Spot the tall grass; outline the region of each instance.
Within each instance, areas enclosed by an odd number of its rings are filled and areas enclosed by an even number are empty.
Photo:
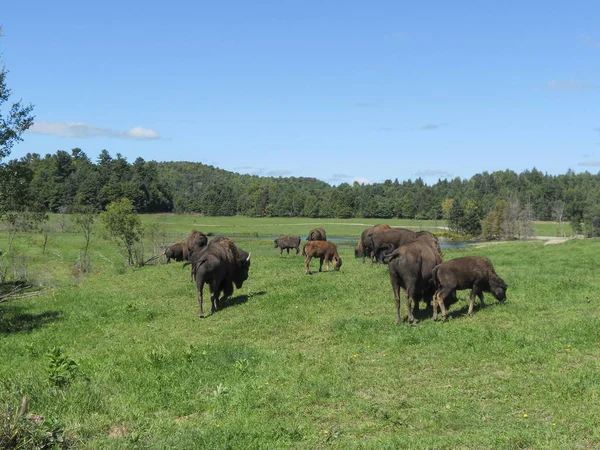
[[[446,259],[471,254],[488,256],[509,286],[507,303],[496,303],[489,295],[486,309],[476,308],[474,317],[466,317],[468,292],[459,292],[460,302],[451,307],[449,323],[434,323],[423,310],[417,327],[395,326],[393,297],[386,266],[363,264],[353,257],[353,242],[337,246],[344,261],[341,271],[304,276],[302,256],[281,257],[270,239],[253,237],[295,233],[304,237],[313,226],[324,225],[329,236],[359,237],[362,225],[335,225],[336,221],[226,218],[160,217],[174,238],[194,228],[233,235],[239,246],[253,253],[249,279],[220,312],[199,320],[196,289],[180,262],[133,269],[123,266],[123,257],[111,243],[93,239],[90,251],[92,273],[75,276],[72,271],[84,238],[76,233],[54,233],[43,255],[40,236],[19,235],[14,246],[26,259],[30,276],[52,286],[48,294],[0,306],[0,402],[15,406],[26,393],[30,398],[30,410],[55,424],[77,448],[412,448],[594,448],[600,445],[600,385],[599,310],[597,304],[600,240],[583,240],[545,247],[541,242],[516,242],[484,247],[446,250]]]

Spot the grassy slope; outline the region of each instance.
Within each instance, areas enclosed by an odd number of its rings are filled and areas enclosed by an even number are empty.
[[[76,234],[53,235],[47,256],[41,255],[38,241],[21,237],[17,247],[31,256],[29,274],[47,281],[57,279],[53,294],[0,306],[0,397],[4,403],[18,404],[23,393],[30,394],[32,411],[58,420],[88,448],[122,448],[136,445],[153,448],[320,448],[571,448],[600,446],[597,419],[600,415],[600,359],[597,297],[599,240],[586,240],[545,247],[540,242],[514,243],[462,250],[447,250],[447,258],[472,254],[489,256],[509,286],[507,304],[498,304],[487,295],[490,306],[465,318],[467,293],[462,293],[448,324],[435,323],[427,317],[416,327],[394,325],[393,298],[386,267],[363,265],[353,258],[351,245],[339,246],[344,263],[340,272],[304,276],[301,256],[280,257],[270,241],[238,238],[238,245],[252,252],[251,277],[226,308],[206,320],[197,319],[196,289],[180,263],[123,271],[113,244],[96,241],[92,253],[96,272],[79,281],[69,274],[82,239]],[[58,346],[79,363],[79,374],[65,390],[47,387],[47,349]],[[235,218],[234,226],[242,234],[307,234],[312,225],[278,226]],[[203,221],[171,216],[173,233],[182,233],[194,226],[209,232]]]

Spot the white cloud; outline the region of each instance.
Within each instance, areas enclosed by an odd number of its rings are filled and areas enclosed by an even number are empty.
[[[443,177],[447,178],[451,178],[452,174],[449,173],[442,170],[436,169],[425,169],[414,173],[414,176],[421,177],[437,177],[441,178]]]
[[[292,174],[292,172],[288,170],[282,169],[275,169],[277,170],[272,170],[268,171],[266,175],[270,177],[284,177]]]
[[[371,184],[371,182],[369,179],[362,177],[357,177],[352,179],[352,183],[357,182],[360,184]]]
[[[439,129],[445,126],[447,124],[441,123],[433,123],[431,124],[427,124],[421,127],[421,130],[430,131]]]
[[[39,134],[52,135],[64,137],[73,137],[77,138],[86,137],[108,137],[122,139],[134,139],[141,140],[160,139],[159,133],[154,130],[145,128],[140,126],[132,128],[124,132],[119,131],[106,128],[97,127],[83,122],[61,122],[35,121],[31,128],[27,131],[32,133]]]
[[[137,126],[125,132],[124,135],[133,139],[159,139],[160,137],[158,133],[154,130],[145,128],[140,126]]]
[[[588,84],[578,81],[574,80],[560,81],[554,80],[550,81],[546,83],[546,88],[557,90],[574,90],[591,88],[592,86]]]
[[[592,167],[596,167],[600,166],[600,161],[584,161],[578,163],[578,166]]]

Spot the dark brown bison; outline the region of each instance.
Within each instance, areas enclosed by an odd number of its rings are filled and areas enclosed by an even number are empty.
[[[418,302],[422,300],[430,304],[436,289],[433,280],[433,269],[442,262],[442,257],[436,246],[436,241],[427,235],[423,235],[411,242],[400,246],[389,255],[385,255],[389,258],[388,266],[393,290],[396,309],[396,324],[400,324],[400,288],[405,289],[408,323],[414,323],[413,308],[413,303],[418,306]]]
[[[362,262],[365,263],[366,256],[371,254],[371,237],[374,232],[385,229],[390,229],[391,227],[386,224],[377,224],[367,228],[362,232],[359,240],[358,245],[355,249],[355,257],[362,257]]]
[[[457,290],[471,289],[468,314],[472,316],[475,296],[479,297],[482,308],[484,305],[483,292],[490,292],[498,301],[504,301],[506,297],[507,284],[497,275],[491,262],[488,258],[479,256],[467,256],[443,262],[433,269],[433,277],[436,287],[433,305],[433,318],[437,321],[437,307],[440,307],[443,320],[447,319],[447,310],[443,302],[450,296],[455,296]]]
[[[382,262],[384,253],[390,253],[397,248],[405,244],[416,240],[419,236],[417,233],[411,230],[400,228],[390,228],[373,232],[370,237],[371,261],[373,262],[376,258]]]
[[[197,252],[208,244],[208,236],[213,236],[213,233],[205,234],[201,232],[196,230],[192,230],[188,236],[186,241],[187,247],[188,256],[188,260],[191,261],[194,259],[194,252]]]
[[[171,258],[178,262],[183,261],[188,259],[187,244],[182,242],[181,242],[170,245],[165,251],[165,255],[167,258],[167,265],[170,261]]]
[[[338,271],[342,264],[342,260],[338,254],[336,246],[332,242],[316,240],[318,241],[310,241],[305,244],[303,248],[303,254],[306,258],[304,263],[306,274],[311,274],[309,265],[312,258],[319,258],[320,262],[319,269],[320,273],[322,270],[323,262],[326,261],[327,271],[329,271],[330,263],[335,259],[334,270]]]
[[[325,229],[321,228],[315,228],[310,232],[306,239],[308,241],[327,241]]]
[[[289,256],[290,249],[295,249],[297,255],[300,250],[300,246],[301,238],[297,236],[284,235],[280,235],[277,239],[274,240],[275,248],[280,248],[280,257],[281,257],[284,249],[286,249]]]
[[[218,235],[204,247],[197,251],[192,262],[192,272],[197,285],[199,308],[199,316],[204,318],[203,305],[203,289],[205,284],[209,285],[211,300],[211,314],[219,309],[219,304],[232,295],[234,286],[239,289],[248,277],[250,262],[250,253],[238,248],[232,240]],[[222,292],[223,296],[219,299]]]

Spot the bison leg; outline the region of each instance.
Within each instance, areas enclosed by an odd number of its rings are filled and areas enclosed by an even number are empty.
[[[211,314],[217,311],[218,309],[218,303],[220,291],[220,283],[215,281],[210,282],[211,300]]]
[[[445,306],[445,299],[450,295],[455,295],[455,293],[453,292],[448,292],[442,289],[437,292],[437,304],[439,305],[441,312],[442,316],[442,320],[445,321],[447,320],[447,312],[448,312]],[[434,321],[437,318],[435,302],[434,305]],[[434,297],[434,302],[436,301],[436,297]]]
[[[283,249],[284,248],[280,248],[280,259],[282,257]]]
[[[396,310],[396,325],[399,325],[401,321],[400,314],[400,287],[399,283],[392,281],[393,290],[394,294],[394,298]]]
[[[439,297],[439,291],[436,291],[434,294],[432,303],[433,311],[433,320],[436,321],[437,321],[437,314]]]
[[[305,265],[305,270],[306,274],[311,274],[310,268],[309,267],[311,259],[311,257],[307,256],[305,260],[304,267]]]
[[[319,272],[322,272],[322,268],[324,259],[324,257],[320,257]]]
[[[203,293],[204,283],[205,282],[201,281],[197,283],[198,294],[199,312],[199,317],[202,318],[204,317],[203,308]]]
[[[288,257],[290,253],[290,249],[289,248],[285,249],[287,250],[287,255]]]
[[[295,248],[296,250],[296,255],[300,254],[299,253],[299,246]]]
[[[415,294],[414,289],[408,288],[410,289],[406,289],[406,299],[407,315],[409,324],[413,324],[415,320],[413,314],[413,301]]]
[[[483,293],[476,284],[475,287],[474,285],[470,294],[469,304],[468,315],[471,316],[473,312],[474,306],[475,297],[477,296],[480,298],[482,307],[484,307],[485,306],[483,300]]]

